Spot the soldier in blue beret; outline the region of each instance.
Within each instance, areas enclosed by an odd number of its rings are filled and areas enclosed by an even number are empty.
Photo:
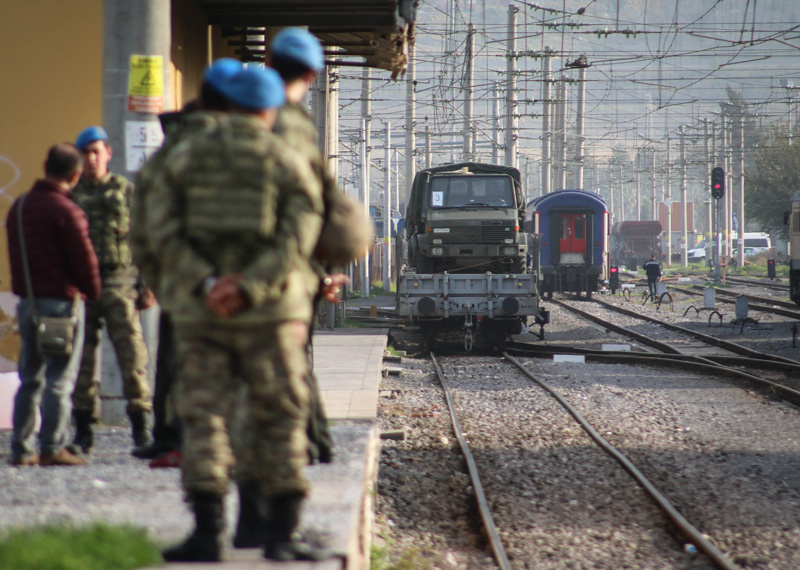
[[[195,518],[195,529],[184,542],[163,552],[166,561],[215,561],[220,560],[224,501],[234,464],[237,477],[258,482],[261,508],[278,514],[259,529],[265,558],[277,560],[318,558],[326,554],[292,538],[308,486],[302,470],[309,459],[306,429],[308,414],[308,364],[305,353],[313,294],[304,278],[323,223],[321,190],[307,164],[287,150],[270,129],[285,98],[282,80],[273,69],[245,68],[218,86],[230,104],[230,114],[218,117],[212,127],[184,138],[168,151],[145,199],[146,230],[160,268],[157,298],[174,319],[178,343],[177,409],[184,428],[182,481]],[[238,418],[246,416],[249,430],[236,430]]]
[[[139,275],[132,258],[129,240],[130,220],[130,208],[134,189],[133,184],[122,175],[111,172],[108,167],[113,150],[108,141],[108,134],[102,126],[91,126],[80,132],[74,144],[83,156],[83,173],[71,196],[75,203],[85,211],[89,222],[90,238],[98,258],[102,283],[101,298],[87,303],[83,353],[73,396],[73,416],[77,428],[71,451],[88,453],[93,445],[93,426],[98,420],[98,393],[99,381],[95,379],[95,354],[104,322],[115,351],[122,378],[124,394],[128,402],[126,410],[131,422],[133,442],[136,448],[148,446],[152,440],[148,425],[148,415],[152,408],[150,387],[147,375],[148,356],[137,306]]]

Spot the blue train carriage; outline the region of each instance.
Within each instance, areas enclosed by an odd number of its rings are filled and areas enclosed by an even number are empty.
[[[800,191],[796,191],[793,195],[790,201],[790,210],[785,221],[789,224],[790,264],[790,299],[800,306]]]
[[[540,292],[551,299],[553,292],[573,292],[579,295],[584,291],[589,299],[600,283],[608,278],[609,226],[609,217],[605,202],[598,193],[581,190],[559,190],[534,199],[527,206],[525,224],[526,231],[533,234],[540,234],[539,254]]]

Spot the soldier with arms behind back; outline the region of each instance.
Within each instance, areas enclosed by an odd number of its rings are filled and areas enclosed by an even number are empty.
[[[279,560],[317,558],[326,554],[294,541],[291,535],[299,521],[300,506],[309,488],[302,471],[308,459],[306,428],[308,409],[306,342],[314,292],[304,277],[323,224],[321,191],[307,165],[285,150],[270,130],[279,106],[284,102],[283,85],[275,71],[248,68],[235,75],[223,90],[233,105],[231,115],[219,119],[216,128],[181,141],[170,152],[146,200],[148,233],[162,269],[157,297],[174,318],[178,340],[177,404],[184,431],[183,485],[195,517],[196,528],[184,542],[162,553],[167,561],[211,561],[220,560],[224,497],[227,492],[231,467],[245,453],[251,458],[237,467],[237,476],[258,481],[261,508],[274,514],[259,530],[265,558]],[[231,429],[240,413],[254,426],[250,436],[238,440]]]

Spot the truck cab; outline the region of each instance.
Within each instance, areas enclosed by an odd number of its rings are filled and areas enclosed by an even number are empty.
[[[438,273],[444,271],[460,273],[523,273],[528,249],[526,234],[521,229],[524,213],[524,202],[518,169],[508,167],[475,163],[461,163],[422,170],[415,176],[406,216],[405,228],[408,239],[408,263],[420,274]]]

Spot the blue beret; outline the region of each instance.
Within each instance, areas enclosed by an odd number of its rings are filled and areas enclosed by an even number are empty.
[[[284,82],[276,71],[270,68],[246,67],[234,76],[220,88],[220,92],[232,102],[242,107],[255,110],[260,110],[279,107],[285,103]]]
[[[277,34],[270,45],[272,54],[291,60],[315,72],[320,72],[324,66],[323,50],[319,40],[312,34],[304,29],[296,28],[286,28]]]
[[[222,92],[222,86],[226,83],[237,73],[243,69],[243,64],[238,60],[230,58],[222,58],[213,62],[204,72],[203,81],[218,91]]]
[[[79,151],[83,151],[88,145],[98,140],[107,141],[109,137],[104,128],[99,126],[93,126],[85,129],[79,134],[75,142],[75,145]]]

